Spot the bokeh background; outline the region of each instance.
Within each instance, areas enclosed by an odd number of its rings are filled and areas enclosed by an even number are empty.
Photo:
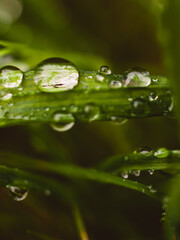
[[[17,42],[17,46],[13,44],[12,51],[1,55],[0,60],[0,67],[9,64],[17,65],[24,70],[31,69],[42,60],[48,57],[60,57],[68,59],[77,65],[79,69],[88,70],[97,70],[102,65],[107,65],[116,73],[122,73],[130,67],[138,66],[147,69],[151,74],[166,75],[166,70],[163,58],[163,50],[161,46],[156,19],[138,0],[85,0],[0,0],[0,40]],[[90,167],[94,166],[110,156],[118,154],[130,153],[140,146],[148,146],[152,148],[165,147],[172,149],[179,149],[176,119],[154,118],[130,120],[122,126],[104,122],[96,123],[78,123],[70,131],[63,133],[54,132],[48,125],[18,126],[0,129],[0,153],[9,152],[43,159],[47,161],[52,161],[62,157],[84,167]],[[162,217],[162,206],[156,201],[136,192],[123,188],[83,181],[74,184],[78,197],[81,210],[90,240],[109,240],[113,239],[134,240],[159,240],[164,239]],[[51,196],[45,197],[33,192],[22,202],[13,202],[6,189],[0,188],[0,239],[41,239],[26,233],[27,230],[31,230],[64,240],[75,240],[79,238],[70,208],[67,203]],[[169,176],[157,170],[152,177],[146,172],[142,172],[139,178],[130,177],[140,182],[159,186]],[[6,49],[1,43],[0,52]],[[1,163],[5,164],[7,160],[0,158]]]

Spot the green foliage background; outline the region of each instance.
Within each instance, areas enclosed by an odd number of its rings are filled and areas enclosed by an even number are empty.
[[[18,43],[6,46],[6,42],[2,42],[0,50],[0,67],[9,64],[18,66],[25,70],[31,69],[42,60],[48,57],[60,57],[68,59],[77,65],[79,69],[88,70],[97,70],[102,65],[109,65],[113,72],[122,73],[130,67],[139,66],[149,70],[151,74],[167,75],[168,73],[164,60],[163,48],[161,42],[158,16],[160,14],[153,5],[156,1],[147,1],[125,0],[116,0],[110,1],[98,0],[37,0],[0,0],[1,11],[8,12],[13,16],[9,23],[0,12],[0,40],[16,42]],[[152,148],[163,147],[170,149],[180,149],[176,120],[160,117],[154,118],[130,120],[125,124],[121,126],[106,122],[90,123],[77,123],[73,129],[64,133],[56,133],[47,125],[35,125],[19,126],[0,129],[0,164],[16,167],[16,161],[21,167],[26,163],[33,166],[33,158],[40,159],[51,163],[58,162],[72,163],[84,167],[92,167],[101,163],[104,159],[113,155],[130,153],[141,146],[146,145]],[[169,228],[161,222],[162,214],[162,205],[156,200],[137,192],[122,187],[81,180],[70,180],[61,176],[45,172],[44,177],[56,179],[68,187],[71,186],[75,192],[80,210],[90,239],[100,239],[107,240],[111,239],[136,240],[166,239],[167,231],[164,235],[164,228]],[[46,239],[50,236],[63,240],[78,239],[78,234],[72,210],[68,200],[63,198],[52,195],[47,197],[37,191],[30,191],[27,199],[22,202],[14,202],[5,188],[1,188],[0,221],[0,239]],[[132,176],[131,179],[149,185],[161,188],[168,188],[164,183],[172,177],[168,172],[156,171],[152,177],[145,171],[137,178]],[[33,231],[27,234],[27,230]]]

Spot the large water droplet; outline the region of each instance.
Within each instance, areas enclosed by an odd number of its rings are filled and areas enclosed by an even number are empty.
[[[14,186],[7,185],[7,187],[10,193],[14,200],[19,201],[20,201],[24,200],[27,196],[28,194],[28,190],[25,188],[24,187],[22,188]]]
[[[145,87],[149,86],[151,82],[151,78],[149,72],[143,69],[139,68],[133,68],[129,70],[125,73],[125,74],[123,78],[123,86],[126,87]]]
[[[96,105],[92,103],[88,104],[87,104],[84,109],[85,114],[88,119],[90,122],[93,121],[98,120],[100,116],[100,110],[99,106]]]
[[[50,58],[40,63],[35,69],[34,81],[42,91],[47,92],[57,92],[70,90],[74,88],[78,83],[79,76],[79,72],[75,65],[68,61],[64,59],[58,58]]]
[[[72,114],[69,114],[56,112],[56,113],[53,114],[53,123],[51,123],[51,126],[55,131],[62,132],[70,130],[74,125],[75,124],[75,120]]]
[[[20,69],[13,66],[6,66],[2,68],[1,67],[0,74],[0,85],[1,85],[6,88],[10,89],[14,88],[18,88],[22,82],[23,78],[23,73]]]
[[[111,69],[107,66],[101,66],[100,71],[102,74],[109,75],[111,74]]]
[[[154,151],[154,156],[156,156],[158,158],[165,158],[169,155],[169,151],[165,148],[159,148]]]
[[[5,101],[9,101],[12,97],[12,93],[6,93],[2,94],[1,92],[0,96],[0,100]],[[2,96],[1,97],[1,95],[2,95]]]

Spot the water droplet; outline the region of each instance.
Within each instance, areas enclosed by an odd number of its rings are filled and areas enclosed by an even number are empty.
[[[110,83],[110,88],[117,89],[117,88],[121,88],[122,87],[122,83],[121,82],[116,80],[112,80]]]
[[[58,58],[50,58],[40,63],[35,69],[34,80],[35,82],[42,91],[47,92],[58,92],[70,90],[74,88],[78,83],[79,75],[78,69],[75,66],[75,65],[68,61],[64,59]]]
[[[152,186],[151,184],[150,186],[148,186],[151,193],[156,193],[157,192]]]
[[[25,188],[24,187],[22,188],[14,186],[7,185],[7,187],[10,193],[14,200],[19,201],[20,201],[24,200],[27,196],[28,194],[28,190]]]
[[[169,151],[165,148],[159,148],[154,151],[154,156],[156,156],[158,158],[165,158],[169,155]]]
[[[92,103],[87,105],[86,105],[84,109],[85,114],[87,118],[88,118],[90,122],[93,121],[98,120],[100,116],[100,111],[99,106],[96,105]]]
[[[153,169],[149,169],[148,172],[151,176],[152,175],[154,174],[154,170]]]
[[[55,131],[62,132],[70,130],[74,125],[75,124],[75,120],[72,114],[68,114],[56,112],[56,113],[53,114],[53,121],[55,122],[51,123],[51,126]]]
[[[158,94],[157,96],[156,92],[152,91],[154,92],[150,92],[149,96],[149,100],[152,101],[154,101],[158,99]]]
[[[147,109],[148,105],[147,107],[147,103],[144,99],[140,98],[136,98],[138,99],[133,100],[133,102],[131,102],[131,105],[133,114],[142,115],[146,113]]]
[[[127,122],[128,120],[129,119],[117,116],[111,116],[110,119],[111,121],[112,119],[113,123],[118,124],[116,125],[121,125]]]
[[[44,192],[44,193],[46,196],[50,196],[51,195],[51,191],[49,189],[45,189]]]
[[[1,98],[0,96],[0,100],[5,101],[9,101],[12,97],[12,93],[8,93],[4,94]]]
[[[140,176],[141,171],[139,170],[132,170],[130,173],[135,176],[138,177]]]
[[[107,66],[101,66],[100,71],[102,74],[109,75],[111,74],[111,69]]]
[[[151,148],[147,146],[142,146],[144,147],[141,147],[136,150],[135,151],[134,153],[146,154],[152,151],[152,149]]]
[[[102,82],[104,80],[104,76],[98,73],[98,74],[95,75],[95,79],[98,81]]]
[[[13,66],[6,66],[0,69],[0,84],[6,88],[10,89],[14,88],[18,88],[22,82],[23,78],[23,73],[20,69]]]
[[[129,176],[128,171],[124,171],[122,172],[121,173],[121,177],[125,179],[128,179]]]
[[[151,82],[151,78],[149,72],[143,69],[139,68],[133,68],[129,70],[125,73],[125,74],[123,78],[123,86],[126,87],[145,87],[149,86]]]

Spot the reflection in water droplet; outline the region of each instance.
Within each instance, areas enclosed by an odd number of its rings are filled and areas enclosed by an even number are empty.
[[[22,82],[23,78],[23,73],[20,69],[13,66],[6,66],[0,69],[0,85],[4,86],[6,88],[10,88],[10,89],[14,88],[18,88]]]
[[[85,116],[87,117],[90,122],[93,121],[98,120],[100,116],[100,110],[99,106],[96,105],[92,103],[88,104],[87,104],[84,109]]]
[[[111,87],[109,88],[115,88],[113,89],[120,88],[121,88],[122,84],[121,82],[116,80],[113,80],[111,81],[109,86]]]
[[[121,173],[121,177],[125,179],[128,179],[129,176],[128,171],[124,171],[122,172]]]
[[[146,113],[147,109],[147,103],[144,99],[140,98],[136,98],[138,99],[133,100],[133,102],[131,102],[131,105],[133,114],[141,115],[145,113]]]
[[[79,75],[78,69],[75,66],[75,65],[68,61],[64,59],[58,58],[50,58],[40,63],[35,69],[34,80],[35,82],[42,91],[47,92],[58,92],[70,90],[74,88],[78,83]]]
[[[154,170],[153,169],[149,169],[148,172],[151,176],[152,175],[154,174]]]
[[[101,66],[100,71],[102,74],[109,75],[111,74],[111,69],[107,66]]]
[[[169,155],[169,151],[165,148],[159,148],[154,151],[154,156],[156,156],[158,158],[164,158],[168,156]]]
[[[55,131],[62,132],[70,130],[74,125],[75,124],[75,120],[72,114],[68,114],[56,112],[56,113],[53,114],[53,123],[51,123],[51,126]]]
[[[14,200],[19,201],[20,201],[24,200],[27,196],[28,194],[28,190],[25,188],[24,187],[22,188],[14,186],[7,185],[7,187],[10,193]]]
[[[125,73],[125,74],[123,78],[123,86],[126,87],[145,87],[149,86],[151,82],[151,78],[149,72],[143,69],[139,68],[133,68],[129,70]]]

